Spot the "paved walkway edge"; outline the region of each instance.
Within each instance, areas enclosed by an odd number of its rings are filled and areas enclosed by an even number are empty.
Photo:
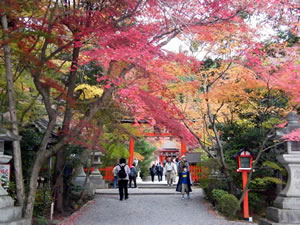
[[[83,213],[88,210],[89,206],[93,205],[95,202],[94,198],[93,200],[91,200],[87,202],[78,210],[73,213],[68,217],[63,220],[63,221],[58,224],[59,225],[73,225],[75,220]]]

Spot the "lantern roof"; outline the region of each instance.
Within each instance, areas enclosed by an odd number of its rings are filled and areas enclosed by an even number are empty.
[[[240,156],[253,156],[252,152],[246,147],[246,148],[241,149],[241,150],[233,155],[234,158],[236,158]]]
[[[21,137],[14,134],[12,132],[5,128],[1,127],[0,128],[0,141],[12,141],[21,140]]]
[[[296,112],[292,112],[294,111],[290,112],[289,112],[286,118],[288,123],[287,124],[284,128],[280,128],[276,130],[276,135],[275,137],[279,139],[280,138],[285,135],[291,133],[293,130],[298,129],[300,128],[299,117]]]

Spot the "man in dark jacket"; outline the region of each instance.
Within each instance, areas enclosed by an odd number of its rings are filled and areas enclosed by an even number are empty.
[[[161,181],[162,181],[163,172],[163,168],[161,164],[161,162],[159,162],[159,163],[156,167],[156,169],[159,183]]]
[[[116,165],[116,174],[118,174],[118,180],[119,192],[120,200],[122,201],[125,193],[125,200],[128,199],[128,184],[130,169],[128,165],[126,165],[126,160],[125,158],[121,158],[117,167]]]
[[[155,176],[157,172],[156,171],[156,167],[154,163],[153,164],[151,168],[149,168],[152,181],[153,183],[154,181],[154,176]]]

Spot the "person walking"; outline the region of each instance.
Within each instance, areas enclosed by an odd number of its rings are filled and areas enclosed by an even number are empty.
[[[168,157],[167,162],[165,166],[165,173],[167,177],[167,182],[168,186],[171,186],[172,184],[173,179],[172,179],[175,172],[176,174],[176,171],[175,164],[171,162],[171,159],[169,158]]]
[[[159,162],[156,167],[156,169],[159,183],[161,181],[162,181],[163,172],[163,168],[161,164],[161,162]]]
[[[176,182],[177,172],[177,167],[178,169],[177,164],[175,160],[176,159],[172,160],[172,164],[174,165],[174,171],[172,171],[171,178],[173,184],[177,183]]]
[[[191,185],[191,183],[189,171],[188,171],[186,166],[184,165],[182,169],[182,171],[179,176],[179,178],[176,189],[177,192],[181,192],[182,196],[182,199],[184,199],[185,192],[187,195],[188,200],[190,197],[190,192],[192,192]]]
[[[134,188],[138,188],[137,187],[136,181],[137,173],[135,166],[135,164],[134,162],[130,168],[129,181],[129,188],[131,188],[131,186],[132,180],[134,183]]]
[[[178,170],[178,175],[183,172],[183,167],[185,166],[189,172],[189,164],[187,160],[185,155],[183,155],[182,154],[181,159],[178,164],[178,167],[177,172]]]
[[[120,201],[122,201],[125,193],[125,200],[128,199],[128,183],[130,171],[130,169],[128,165],[126,165],[126,160],[125,158],[121,158],[119,161],[119,165],[117,166],[116,167],[116,172],[118,175],[118,181],[119,191]]]
[[[156,167],[154,163],[153,164],[151,168],[149,168],[152,181],[153,182],[154,182],[154,178],[156,174]]]
[[[118,175],[116,171],[116,169],[119,164],[117,163],[113,169],[112,171],[113,173],[114,178],[113,183],[113,187],[116,188],[117,188],[118,179]]]

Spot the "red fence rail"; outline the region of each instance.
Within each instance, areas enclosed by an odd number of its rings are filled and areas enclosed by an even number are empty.
[[[103,171],[101,172],[105,174],[103,174],[103,179],[107,181],[113,181],[114,177],[113,172],[112,172],[114,167],[106,167],[98,170]]]
[[[105,181],[113,181],[114,178],[112,170],[113,170],[113,167],[106,167],[104,168],[100,168],[99,170]],[[90,172],[93,172],[94,168],[92,166],[90,169]],[[83,170],[86,172],[89,170],[86,168]]]
[[[202,167],[191,165],[189,169],[190,169],[191,178],[193,182],[198,182],[202,179],[207,177],[207,168],[203,167]]]

